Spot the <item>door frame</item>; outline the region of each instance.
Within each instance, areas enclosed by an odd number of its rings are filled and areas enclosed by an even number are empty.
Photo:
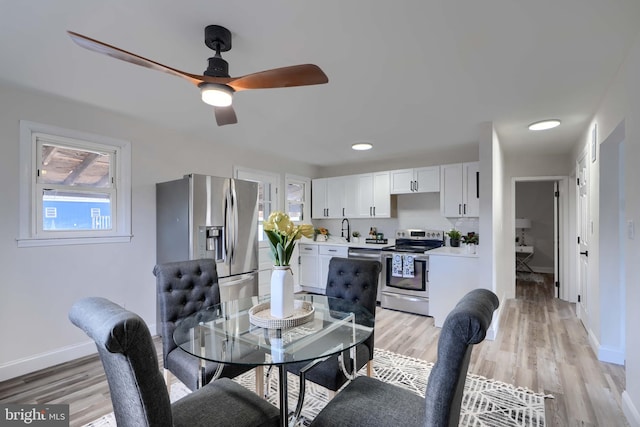
[[[555,251],[559,257],[557,265],[553,267],[559,269],[559,295],[556,289],[554,295],[563,300],[574,302],[576,298],[575,282],[572,278],[570,251],[571,246],[570,241],[570,226],[569,215],[571,203],[571,196],[568,176],[527,176],[523,177],[513,177],[511,185],[511,224],[515,225],[516,211],[516,183],[521,182],[533,182],[550,181],[557,182],[560,195],[558,206],[558,215],[554,219],[554,228],[558,228],[559,242],[553,243],[558,245],[558,249]],[[511,282],[514,290],[512,294],[515,295],[516,272],[514,267],[511,271],[512,278]],[[515,262],[515,245],[514,247],[514,264]],[[557,220],[559,224],[555,224]],[[515,234],[515,227],[513,231]]]
[[[590,269],[588,256],[583,260],[581,253],[584,248],[587,252],[593,232],[593,224],[590,209],[591,202],[589,192],[591,183],[589,181],[591,177],[590,171],[591,163],[588,150],[586,148],[577,158],[575,162],[575,170],[576,180],[574,183],[576,188],[575,195],[575,211],[576,231],[575,229],[576,243],[575,257],[576,279],[575,283],[576,289],[576,316],[580,319],[587,330],[590,330],[588,317],[589,283],[589,277]],[[579,179],[582,179],[586,190],[586,216],[581,218],[580,188]],[[583,175],[580,166],[581,162],[584,162],[584,173]],[[586,268],[582,268],[583,261],[586,263]]]

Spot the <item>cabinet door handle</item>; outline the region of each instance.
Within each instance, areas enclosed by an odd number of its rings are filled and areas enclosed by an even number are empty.
[[[463,213],[461,211],[461,204],[459,204],[459,214]]]
[[[374,205],[373,210],[373,216],[375,217],[376,216],[375,209],[376,209]]]
[[[410,190],[413,191],[414,191],[414,181],[410,181]]]
[[[414,181],[414,189],[417,193],[418,189],[418,181]]]
[[[337,250],[333,249],[328,249],[328,252],[337,252]]]
[[[371,205],[369,209],[370,213],[370,216],[374,216],[372,214],[372,208]]]
[[[476,172],[476,198],[479,198],[479,172],[480,171]]]
[[[467,215],[466,214],[466,202],[463,206],[463,214]]]
[[[345,214],[345,209],[343,206],[342,211],[342,215],[344,218]]]

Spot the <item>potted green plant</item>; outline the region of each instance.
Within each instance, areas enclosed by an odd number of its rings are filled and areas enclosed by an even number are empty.
[[[453,247],[458,247],[460,246],[461,232],[455,229],[451,229],[450,231],[446,233],[447,235],[450,239],[450,246]]]
[[[479,238],[478,234],[474,232],[469,232],[467,235],[462,237],[462,242],[465,244],[478,244]]]
[[[474,232],[470,232],[466,234],[468,235],[462,237],[462,243],[466,244],[467,252],[475,255],[476,251],[476,245],[478,244],[479,240],[479,235]]]
[[[354,243],[358,243],[359,241],[360,235],[361,235],[359,231],[353,231],[352,234],[352,240]]]

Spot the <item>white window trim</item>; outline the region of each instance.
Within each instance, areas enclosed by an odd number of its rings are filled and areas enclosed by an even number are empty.
[[[311,223],[311,179],[307,177],[299,176],[287,173],[285,176],[285,192],[288,187],[289,182],[299,182],[305,184],[304,198],[303,219],[302,223]],[[285,209],[287,209],[288,199],[288,195],[284,194]]]
[[[263,182],[271,182],[272,200],[272,212],[274,211],[281,210],[282,198],[280,193],[281,179],[281,175],[277,173],[241,167],[234,166],[233,171],[233,177],[239,179]],[[266,240],[259,241],[259,247],[267,247],[268,245]]]
[[[82,244],[109,243],[125,243],[131,241],[131,142],[103,136],[24,120],[20,120],[20,163],[19,226],[17,242],[18,247],[48,246]],[[35,194],[36,157],[34,137],[37,133],[46,134],[114,147],[119,149],[120,155],[116,163],[117,170],[115,174],[118,190],[116,203],[117,215],[117,224],[113,224],[114,228],[113,233],[107,236],[97,232],[98,236],[76,237],[40,237],[36,231],[36,214],[37,206]]]

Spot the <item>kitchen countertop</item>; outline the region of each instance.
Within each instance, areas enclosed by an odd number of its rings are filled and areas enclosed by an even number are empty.
[[[331,237],[326,241],[313,241],[312,239],[302,238],[299,243],[305,244],[334,245],[348,247],[352,247],[372,249],[381,249],[384,247],[390,246],[395,244],[395,239],[388,239],[388,242],[384,244],[380,244],[366,243],[361,236],[359,243],[351,242],[346,242],[345,238],[337,237]]]
[[[467,248],[463,246],[461,247],[453,247],[445,246],[428,251],[429,256],[446,256],[478,258],[477,249],[475,254],[469,253],[467,252]]]

